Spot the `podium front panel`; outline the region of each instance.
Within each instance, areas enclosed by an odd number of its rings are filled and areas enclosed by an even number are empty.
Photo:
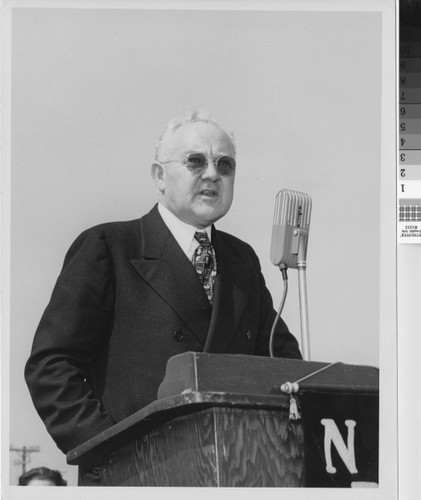
[[[107,463],[102,466],[102,481],[105,486],[183,486],[232,487],[299,487],[305,485],[304,468],[304,438],[301,423],[290,423],[287,411],[256,409],[247,409],[223,407],[214,407],[176,418],[109,455]]]

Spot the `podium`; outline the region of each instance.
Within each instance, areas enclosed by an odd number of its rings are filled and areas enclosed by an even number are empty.
[[[362,474],[352,458],[348,431],[348,441],[344,435],[345,448],[337,445],[338,437],[332,412],[343,411],[355,397],[359,400],[357,412],[364,414],[363,420],[353,414],[345,418],[345,422],[356,422],[357,430],[364,429],[363,447],[370,435],[370,470],[377,470],[378,437],[373,441],[373,433],[378,432],[378,369],[371,367],[348,365],[337,363],[318,373],[327,363],[253,356],[186,352],[168,360],[165,377],[158,390],[157,400],[120,422],[69,452],[67,458],[68,464],[96,466],[101,469],[101,486],[143,486],[294,487],[319,486],[319,471],[330,467],[320,455],[323,444],[310,445],[320,431],[323,443],[329,435],[334,454],[325,455],[346,466],[348,477],[360,479]],[[290,420],[290,396],[282,393],[280,387],[283,383],[304,378],[296,398],[303,417],[299,420]],[[314,416],[318,410],[310,409],[314,399],[321,398],[323,407],[321,418],[316,417],[316,432],[306,430],[306,395],[310,395],[309,415]],[[308,457],[320,463],[318,467],[308,462]],[[335,441],[342,458],[336,458]],[[312,480],[310,470],[316,470],[316,478]],[[339,428],[343,423],[342,414],[338,421]],[[367,413],[368,404],[374,408]],[[332,486],[338,485],[335,477]]]

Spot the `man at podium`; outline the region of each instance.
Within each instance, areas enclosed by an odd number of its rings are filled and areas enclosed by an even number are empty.
[[[255,253],[249,245],[229,234],[217,230],[213,224],[227,213],[232,203],[236,164],[235,138],[205,113],[194,111],[175,118],[167,126],[158,142],[151,172],[158,191],[158,202],[147,215],[132,221],[106,223],[84,231],[70,247],[48,305],[37,328],[30,357],[25,367],[25,376],[35,407],[58,446],[65,453],[142,408],[156,399],[157,389],[164,376],[166,364],[170,357],[188,351],[268,356],[270,331],[276,314]],[[281,319],[275,337],[275,356],[302,359],[297,342]],[[93,472],[85,470],[82,485],[94,481]]]

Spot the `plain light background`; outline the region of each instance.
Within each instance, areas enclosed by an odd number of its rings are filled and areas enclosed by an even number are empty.
[[[157,198],[150,172],[156,141],[168,121],[187,107],[205,108],[236,137],[238,167],[234,203],[229,214],[215,225],[249,242],[256,251],[277,308],[282,290],[281,274],[268,260],[275,195],[282,187],[305,192],[312,196],[313,208],[309,240],[307,277],[312,360],[379,366],[380,217],[382,46],[382,21],[380,12],[249,11],[74,9],[16,9],[12,18],[11,244],[10,377],[10,445],[41,445],[41,453],[33,453],[30,467],[42,465],[62,470],[69,484],[75,484],[76,468],[68,467],[34,411],[23,377],[23,368],[30,351],[34,331],[48,301],[68,246],[81,231],[100,222],[138,218],[150,210]],[[300,340],[300,327],[296,270],[289,270],[290,288],[283,316],[292,331]],[[16,484],[20,467],[13,464],[16,455],[10,454],[10,484]]]

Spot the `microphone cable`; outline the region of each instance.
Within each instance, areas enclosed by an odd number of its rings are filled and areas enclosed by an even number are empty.
[[[276,327],[278,323],[280,317],[285,303],[288,290],[288,282],[287,267],[283,262],[279,266],[282,276],[284,284],[283,294],[282,296],[280,305],[271,330],[269,342],[269,349],[270,357],[274,358],[273,346]]]

